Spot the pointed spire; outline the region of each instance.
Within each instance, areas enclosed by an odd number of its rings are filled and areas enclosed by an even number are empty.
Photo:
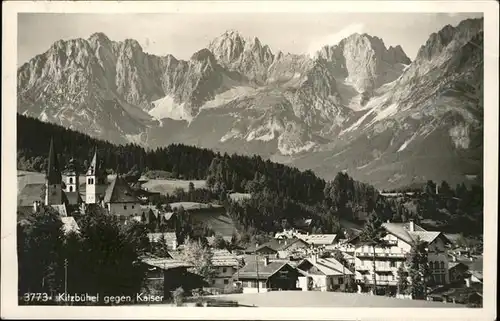
[[[96,175],[97,169],[97,146],[94,153],[94,155],[87,171],[87,175]]]
[[[51,138],[50,143],[48,159],[48,164],[46,178],[48,182],[50,185],[55,184],[61,184],[62,180],[62,177],[57,156],[54,145],[53,140],[53,138]]]

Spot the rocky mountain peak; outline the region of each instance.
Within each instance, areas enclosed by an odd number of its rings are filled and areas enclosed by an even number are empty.
[[[463,45],[483,30],[483,18],[479,18],[477,19],[467,19],[461,22],[455,27],[447,25],[437,32],[431,34],[426,43],[422,46],[420,48],[417,54],[417,60],[430,60],[441,53],[444,49],[450,45],[452,45],[457,48]]]
[[[386,56],[388,61],[393,61],[397,63],[401,63],[407,65],[411,63],[411,59],[406,55],[403,49],[400,45],[396,45],[395,47],[391,46],[387,49],[387,53]]]
[[[104,33],[100,32],[95,32],[97,33],[93,33],[88,39],[88,41],[92,43],[96,42],[103,43],[108,43],[112,42],[110,40]]]
[[[212,65],[216,64],[216,60],[214,55],[213,54],[209,49],[205,48],[203,48],[192,55],[190,59],[191,61],[200,62],[204,62],[208,63]]]
[[[396,79],[401,75],[402,69],[401,64],[409,64],[410,60],[400,46],[386,48],[385,44],[381,38],[364,33],[355,33],[343,39],[338,44],[331,46],[324,46],[316,55],[316,57],[322,58],[329,62],[332,68],[336,78],[343,79],[359,93],[370,92],[384,84],[392,81]]]
[[[233,30],[229,30],[224,33],[220,36],[216,38],[209,44],[208,48],[214,55],[217,59],[223,63],[227,64],[232,62],[238,59],[242,53],[245,48],[245,41],[241,35],[237,31]]]
[[[267,45],[263,45],[257,37],[252,38],[244,37],[237,31],[233,30],[228,30],[220,36],[216,38],[210,43],[208,48],[213,54],[216,59],[221,65],[230,70],[239,72],[251,81],[255,81],[261,83],[265,80],[268,68],[274,60],[274,56]]]

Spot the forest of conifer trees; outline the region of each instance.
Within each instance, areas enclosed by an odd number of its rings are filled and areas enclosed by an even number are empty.
[[[206,179],[207,190],[190,191],[185,197],[204,199],[217,195],[217,201],[225,205],[229,213],[242,229],[251,228],[267,232],[276,231],[299,220],[313,218],[312,228],[317,232],[330,233],[341,233],[340,219],[363,222],[369,214],[374,213],[384,220],[405,221],[412,219],[424,225],[426,221],[438,222],[437,228],[443,231],[482,234],[482,186],[475,185],[468,189],[463,183],[454,188],[442,181],[437,195],[435,182],[423,182],[420,190],[413,188],[414,196],[384,197],[371,185],[353,180],[347,173],[338,173],[333,181],[326,182],[311,171],[303,171],[254,156],[228,155],[197,147],[175,144],[149,151],[136,145],[117,146],[59,126],[42,122],[36,119],[18,115],[17,136],[18,155],[17,160],[19,169],[43,172],[46,166],[49,142],[52,136],[62,165],[73,157],[85,168],[96,148],[108,171],[118,170],[122,173],[134,172],[140,174],[157,171],[168,172],[171,177],[191,180]],[[232,192],[251,193],[251,199],[236,202],[227,197]]]

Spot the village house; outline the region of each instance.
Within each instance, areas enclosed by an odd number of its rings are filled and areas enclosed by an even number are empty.
[[[162,238],[162,235],[168,250],[177,250],[179,245],[178,242],[177,237],[175,232],[157,232],[155,233],[148,233],[147,235],[150,242],[151,243],[155,243],[159,242]]]
[[[109,185],[106,190],[103,201],[105,207],[109,213],[117,216],[122,217],[128,218],[142,215],[142,209],[139,201],[133,194],[129,185],[126,181],[121,175],[117,174],[116,178]]]
[[[221,289],[225,292],[231,292],[234,287],[234,281],[233,276],[237,271],[239,267],[239,262],[236,256],[232,254],[227,250],[223,249],[213,249],[212,252],[212,264],[216,270],[216,274],[212,281],[211,286]]]
[[[318,290],[321,291],[334,291],[336,290],[345,291],[348,285],[354,283],[354,273],[344,266],[334,258],[318,258],[315,254],[311,257],[303,260],[297,264],[297,270],[303,275],[299,277],[299,287],[304,291]]]
[[[247,254],[256,254],[272,258],[276,258],[287,259],[295,255],[304,255],[310,247],[310,245],[304,241],[298,238],[294,238],[292,239],[273,239],[265,244],[253,246],[249,247],[245,252]]]
[[[279,290],[295,290],[300,273],[288,263],[281,261],[273,261],[266,257],[260,258],[260,257],[254,260],[246,260],[245,265],[237,271],[233,278],[238,280],[241,284],[244,293],[252,293],[265,292]]]
[[[301,239],[307,243],[315,247],[323,247],[327,248],[332,247],[336,242],[337,244],[337,234],[309,234],[303,235],[305,234],[299,234],[297,237]]]
[[[215,236],[210,236],[206,238],[209,246],[212,247],[214,247],[216,238]],[[225,243],[227,244],[231,244],[232,240],[232,236],[221,236]]]
[[[277,250],[265,244],[261,245],[257,244],[253,245],[251,245],[244,250],[244,253],[248,255],[252,255],[251,254],[269,257],[272,258],[277,258],[278,254]]]
[[[465,279],[469,278],[468,266],[465,264],[461,262],[449,262],[449,279],[450,283],[458,283],[465,282]]]
[[[171,297],[171,292],[180,287],[182,287],[187,293],[194,289],[201,288],[208,285],[200,276],[190,272],[187,270],[192,267],[192,265],[180,259],[169,257],[165,258],[161,258],[151,255],[149,255],[141,258],[141,261],[147,269],[145,287],[144,292],[154,295],[163,295],[165,299]]]
[[[428,259],[432,274],[432,278],[435,284],[445,284],[449,283],[448,263],[449,264],[446,245],[449,241],[441,232],[427,231],[411,221],[408,223],[384,223],[383,226],[386,230],[388,234],[384,237],[387,247],[375,247],[375,264],[377,285],[384,286],[388,286],[394,289],[397,285],[397,271],[406,259],[406,255],[410,252],[412,244],[418,239],[427,243]],[[372,284],[373,266],[373,259],[374,251],[373,247],[365,245],[360,241],[359,236],[356,236],[348,241],[353,247],[346,246],[347,251],[353,250],[352,255],[354,257],[355,269],[355,278],[358,283]]]

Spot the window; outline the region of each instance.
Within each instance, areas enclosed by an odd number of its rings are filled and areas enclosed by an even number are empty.
[[[132,205],[131,208],[134,209],[134,205]]]
[[[444,269],[444,262],[440,262],[440,267],[443,271]]]
[[[434,266],[433,261],[430,261],[429,263],[429,267],[432,271],[434,268]]]
[[[73,183],[73,179],[71,176],[69,179],[69,183],[72,184]]]
[[[125,205],[123,207],[125,211],[127,208],[127,206]]]
[[[344,282],[343,278],[338,278],[338,284],[343,284]]]
[[[397,267],[396,266],[396,262],[395,261],[391,261],[390,263],[390,267],[393,268]]]
[[[72,192],[73,192],[73,186],[69,186],[69,191]]]
[[[229,280],[228,279],[224,279],[224,283],[225,285],[229,284]]]
[[[226,273],[227,272],[227,268],[223,267],[222,270],[223,273]]]

